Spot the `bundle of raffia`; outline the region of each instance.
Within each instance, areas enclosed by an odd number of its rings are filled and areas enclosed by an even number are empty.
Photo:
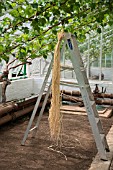
[[[58,41],[55,48],[54,56],[54,60],[52,72],[52,93],[51,106],[49,112],[49,123],[51,136],[52,140],[54,140],[58,141],[59,139],[61,128],[61,120],[60,107],[61,103],[60,98],[60,45],[64,35],[63,32],[59,32],[61,33],[58,33]]]

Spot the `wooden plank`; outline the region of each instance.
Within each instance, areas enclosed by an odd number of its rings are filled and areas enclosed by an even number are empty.
[[[60,113],[65,114],[72,114],[77,115],[75,114],[80,115],[87,115],[87,113],[85,112],[78,112],[74,111],[76,112],[70,111],[65,111],[61,110]]]
[[[65,105],[67,106],[61,106],[61,110],[60,108],[61,113],[66,114],[74,114],[83,115],[87,115],[86,110],[84,107],[73,106],[69,106]],[[108,118],[111,117],[111,116],[113,112],[113,110],[111,108],[107,109],[109,108],[105,109],[102,111],[98,111],[99,115],[99,116]]]
[[[59,108],[62,110],[75,111],[82,112],[86,112],[86,111],[85,107],[73,106],[67,105],[63,105]]]
[[[62,105],[60,109],[63,110],[73,111],[82,112],[86,112],[86,111],[85,107],[74,106],[66,105]],[[104,114],[107,110],[107,108],[103,109],[105,110],[98,111],[99,114]]]

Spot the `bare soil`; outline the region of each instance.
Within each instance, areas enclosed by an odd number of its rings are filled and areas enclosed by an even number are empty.
[[[35,138],[32,138],[32,133],[30,133],[25,144],[25,146],[21,146],[21,141],[23,138],[26,128],[28,124],[29,118],[28,116],[14,121],[9,123],[5,125],[0,128],[0,170],[57,170],[88,170],[97,152],[97,150],[88,120],[87,116],[75,115],[69,115],[67,114],[63,116],[63,129],[61,142],[62,142],[61,148],[54,145],[51,149],[51,145],[54,143],[51,141],[48,122],[48,113],[45,113],[41,119],[40,126]],[[109,118],[101,118],[102,124],[106,135],[110,128],[113,123],[113,117]]]

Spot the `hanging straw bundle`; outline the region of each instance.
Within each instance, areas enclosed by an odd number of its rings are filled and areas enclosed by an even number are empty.
[[[60,33],[58,33],[58,42],[55,48],[54,56],[54,60],[52,74],[52,92],[51,107],[49,111],[49,122],[51,137],[52,139],[58,141],[60,133],[61,127],[61,123],[60,106],[60,47],[61,41],[64,35],[62,32]]]

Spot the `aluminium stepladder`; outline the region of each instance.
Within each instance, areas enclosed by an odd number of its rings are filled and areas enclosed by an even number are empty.
[[[103,160],[107,160],[106,151],[109,151],[109,147],[107,143],[106,137],[103,131],[102,125],[97,111],[95,101],[87,78],[86,73],[82,59],[80,54],[76,40],[74,36],[75,35],[73,35],[69,33],[64,33],[64,38],[66,42],[70,55],[72,63],[76,76],[81,93],[82,97],[87,113],[88,117],[92,130],[96,144],[100,157]],[[47,91],[45,99],[41,110],[39,114],[39,116],[37,120],[36,126],[33,127],[35,128],[30,129],[31,127],[40,101],[46,85],[52,68],[52,62],[53,62],[52,60],[46,76],[44,82],[40,91],[39,96],[36,103],[28,125],[23,139],[22,142],[22,144],[23,146],[27,138],[28,134],[31,130],[34,130],[34,137],[36,134],[36,132],[40,121],[46,104],[49,94],[50,91],[51,81]]]

